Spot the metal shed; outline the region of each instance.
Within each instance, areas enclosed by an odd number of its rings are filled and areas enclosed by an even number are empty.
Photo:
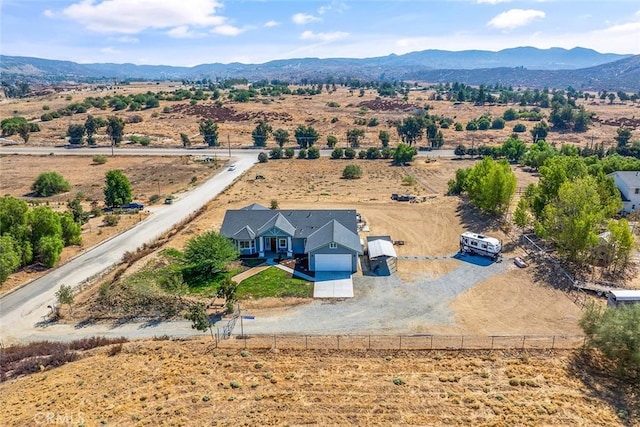
[[[370,270],[373,274],[380,276],[387,276],[397,271],[397,255],[390,236],[369,236],[367,239],[367,245]]]

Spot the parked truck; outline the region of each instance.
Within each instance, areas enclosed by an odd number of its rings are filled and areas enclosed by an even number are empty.
[[[502,245],[499,239],[471,232],[465,232],[460,235],[460,252],[474,254],[489,257],[495,260],[501,256]]]

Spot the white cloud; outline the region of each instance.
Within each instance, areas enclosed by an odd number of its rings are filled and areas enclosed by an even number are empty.
[[[488,22],[487,25],[494,28],[504,30],[508,30],[527,25],[536,19],[540,19],[545,18],[546,15],[544,11],[529,9],[513,9],[500,13]]]
[[[191,38],[195,38],[201,36],[198,32],[194,31],[187,25],[183,25],[181,26],[175,27],[165,33],[170,37],[180,39]]]
[[[347,37],[350,33],[338,31],[334,32],[324,33],[323,32],[315,33],[311,31],[305,31],[300,35],[300,39],[305,40],[313,40],[326,42],[333,41]]]
[[[53,11],[49,9],[47,9],[43,11],[43,15],[49,18],[54,18],[56,17],[56,13]]]
[[[139,43],[139,39],[135,37],[127,36],[122,36],[120,37],[110,38],[109,40],[115,41],[121,43]]]
[[[226,24],[222,25],[220,25],[213,28],[210,32],[216,34],[227,36],[236,36],[244,32],[244,29],[236,27],[232,25]]]
[[[65,16],[80,23],[90,30],[102,33],[112,33],[135,34],[150,28],[172,28],[191,25],[202,26],[214,26],[223,24],[226,18],[216,15],[216,10],[222,6],[217,0],[189,0],[187,8],[183,2],[171,0],[105,0],[98,2],[94,0],[83,0],[66,8],[62,12]]]
[[[346,3],[345,3],[339,0],[332,0],[329,4],[325,5],[322,6],[318,8],[317,13],[321,15],[326,13],[332,10],[338,13],[342,13],[350,8],[349,7]]]
[[[268,21],[264,24],[264,27],[270,28],[271,27],[275,27],[280,25],[280,23],[276,21],[272,20]]]
[[[477,0],[477,3],[480,4],[491,4],[493,5],[501,3],[506,3],[512,1],[510,0]]]
[[[106,47],[101,49],[100,48],[100,52],[104,54],[113,55],[122,53],[120,51],[112,47]]]
[[[307,24],[313,22],[321,21],[321,18],[309,14],[301,13],[297,13],[292,16],[292,20],[295,24],[302,25]]]

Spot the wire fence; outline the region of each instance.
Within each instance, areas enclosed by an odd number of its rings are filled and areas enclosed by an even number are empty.
[[[484,336],[462,335],[309,335],[236,335],[230,339],[218,341],[218,347],[229,348],[271,349],[310,350],[485,350],[516,349],[531,350],[574,349],[583,347],[585,343],[585,336],[549,335],[506,335]]]

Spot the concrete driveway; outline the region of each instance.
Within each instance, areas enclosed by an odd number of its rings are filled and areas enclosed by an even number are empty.
[[[315,272],[314,291],[314,298],[353,298],[354,294],[352,275],[348,272]]]

